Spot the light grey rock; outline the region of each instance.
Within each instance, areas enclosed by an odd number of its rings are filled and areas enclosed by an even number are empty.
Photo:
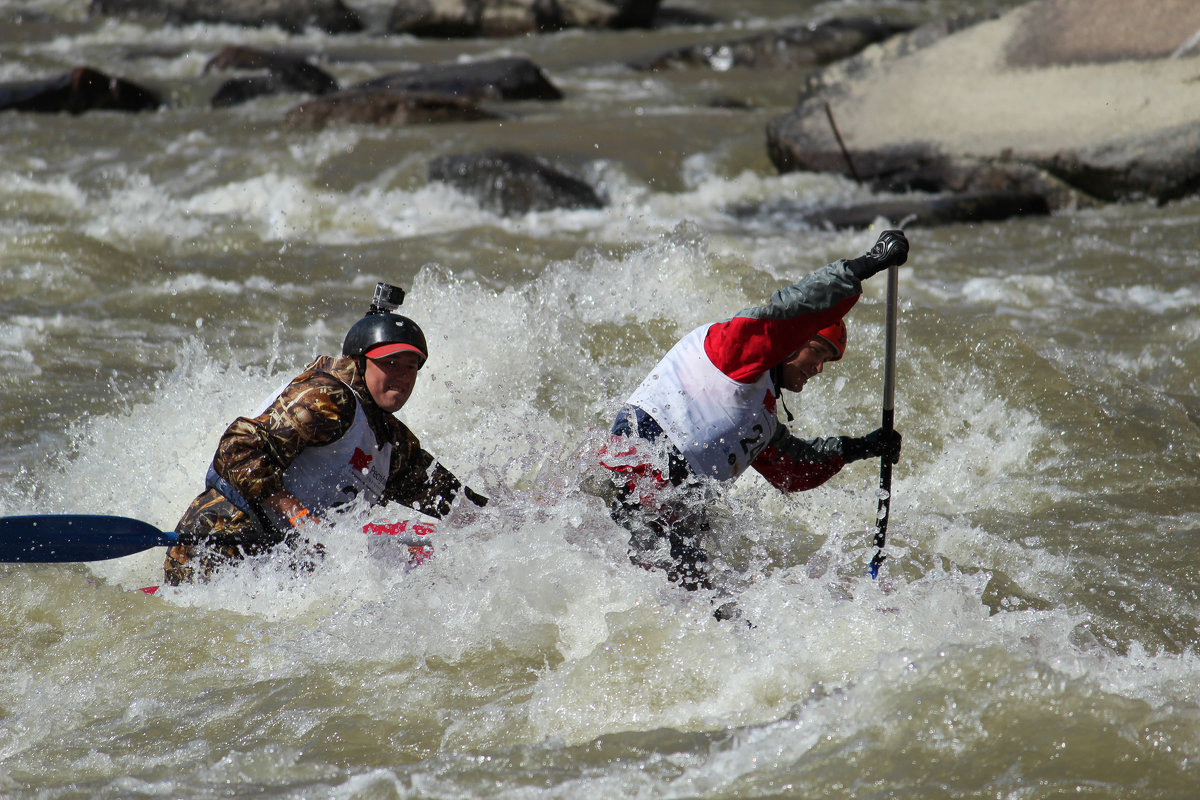
[[[1157,0],[1149,4],[1112,0],[1036,0],[999,17],[956,29],[948,24],[928,26],[868,48],[855,57],[824,70],[809,83],[798,107],[768,123],[768,153],[778,170],[837,171],[903,190],[902,175],[921,176],[926,185],[911,184],[909,188],[986,191],[989,187],[970,183],[939,186],[937,175],[1007,177],[1009,190],[1034,190],[1025,180],[1059,181],[1076,191],[1106,201],[1149,197],[1162,202],[1198,191],[1200,178],[1200,63],[1194,42],[1200,35],[1200,4],[1192,0]],[[829,116],[833,117],[849,152],[849,163],[837,142]],[[1069,191],[1048,195],[1052,203],[1071,202]]]

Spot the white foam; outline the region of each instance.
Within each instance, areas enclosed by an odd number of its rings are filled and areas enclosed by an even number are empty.
[[[1133,305],[1144,311],[1156,313],[1190,309],[1200,306],[1200,292],[1192,287],[1182,287],[1172,292],[1163,291],[1153,287],[1140,285],[1121,288],[1108,288],[1097,292],[1097,297],[1106,302],[1124,308]]]
[[[161,550],[86,568],[99,582],[96,616],[133,605],[157,625],[176,620],[217,643],[186,680],[255,686],[313,681],[314,672],[378,681],[386,690],[368,692],[375,714],[437,715],[473,671],[518,670],[512,690],[457,705],[440,743],[446,753],[517,744],[568,747],[620,732],[736,730],[734,742],[701,755],[681,755],[670,788],[682,796],[743,784],[755,770],[804,759],[828,739],[896,725],[879,718],[890,697],[919,697],[947,675],[984,682],[998,657],[1011,658],[1023,698],[1035,705],[1074,679],[1153,703],[1187,697],[1195,659],[1087,645],[1081,613],[1068,607],[991,614],[982,599],[993,569],[1048,598],[1074,567],[1066,557],[1020,544],[1011,530],[990,531],[967,510],[1037,505],[1064,496],[1046,475],[1058,452],[1034,412],[1013,406],[980,375],[950,374],[929,354],[911,353],[906,369],[929,380],[906,383],[906,401],[923,412],[907,416],[906,451],[895,477],[891,554],[879,582],[864,576],[875,503],[875,464],[855,464],[821,490],[786,498],[750,475],[725,500],[715,540],[751,627],[712,620],[712,603],[625,562],[623,533],[598,500],[579,492],[576,451],[588,426],[606,424],[616,403],[660,356],[663,344],[690,327],[750,303],[737,275],[720,270],[696,226],[685,225],[622,255],[588,253],[554,264],[525,286],[495,289],[429,265],[412,282],[405,305],[420,309],[433,354],[402,417],[450,468],[493,498],[485,509],[437,525],[434,560],[409,572],[402,552],[358,532],[365,518],[395,519],[409,511],[393,507],[340,520],[332,530],[313,532],[329,552],[314,574],[296,573],[276,559],[251,560],[201,585],[164,589],[153,599],[111,590],[159,582]],[[44,513],[101,509],[170,527],[196,492],[221,429],[303,365],[283,362],[265,370],[240,368],[225,354],[188,343],[154,393],[74,428],[75,455],[31,476]],[[868,353],[879,350],[881,325],[862,320],[855,330],[860,370],[839,363],[794,404],[797,431],[811,436],[870,430],[879,409]],[[26,743],[49,736],[60,717],[27,706],[20,723]],[[582,784],[589,791],[607,781],[664,793],[661,780],[611,770]],[[94,708],[104,688],[78,687],[57,701],[78,710]],[[989,692],[967,695],[959,719],[971,719]],[[609,358],[592,356],[594,336],[627,337],[601,346]],[[154,290],[188,289],[195,278],[184,275]],[[313,328],[314,341],[334,344],[340,332]],[[277,762],[260,753],[251,759],[268,773]],[[204,284],[209,291],[238,291],[237,284]],[[131,648],[152,646],[127,630]],[[391,782],[387,773],[361,779],[370,784]],[[36,592],[24,592],[17,603],[38,603]],[[48,678],[27,675],[34,689]]]

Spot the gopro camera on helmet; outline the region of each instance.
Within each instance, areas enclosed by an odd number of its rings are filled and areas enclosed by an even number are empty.
[[[377,284],[372,302],[366,315],[353,325],[344,339],[342,353],[346,356],[365,356],[369,358],[378,358],[398,352],[408,351],[415,352],[419,358],[418,368],[424,364],[428,357],[429,351],[423,332],[416,322],[395,312],[403,302],[405,294],[404,289],[381,282]]]
[[[375,288],[374,295],[368,313],[372,314],[383,313],[391,313],[401,306],[406,295],[402,288],[379,282]]]

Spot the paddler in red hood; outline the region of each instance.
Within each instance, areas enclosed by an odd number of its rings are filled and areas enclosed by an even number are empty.
[[[167,551],[164,582],[173,585],[209,577],[221,564],[280,547],[302,567],[322,551],[305,540],[301,531],[335,508],[359,499],[376,506],[393,501],[441,519],[462,497],[480,506],[487,500],[464,485],[421,446],[416,436],[393,415],[404,406],[429,355],[425,337],[416,322],[394,312],[403,300],[403,289],[380,283],[368,313],[352,327],[345,338],[340,359],[320,355],[252,416],[236,418],[221,438],[206,477],[206,490],[195,498],[176,527],[180,543]]]
[[[850,462],[885,455],[895,464],[901,448],[901,435],[878,430],[863,437],[842,436],[804,440],[793,436],[776,416],[776,402],[783,388],[797,393],[830,362],[842,358],[848,338],[843,318],[861,295],[862,281],[907,259],[908,243],[901,230],[883,231],[871,251],[856,259],[841,259],[774,293],[767,305],[743,310],[727,321],[703,325],[681,339],[633,392],[617,416],[609,441],[600,449],[599,463],[611,472],[610,512],[616,521],[631,531],[629,557],[635,565],[666,571],[668,579],[690,590],[711,588],[709,559],[700,539],[709,526],[706,511],[713,482],[732,482],[751,467],[783,492],[803,491],[821,485]]]

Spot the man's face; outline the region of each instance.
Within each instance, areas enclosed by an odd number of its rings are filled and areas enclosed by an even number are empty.
[[[819,337],[814,337],[794,354],[782,365],[781,386],[790,391],[800,393],[810,378],[822,372],[824,363],[837,357],[836,351],[829,342]]]
[[[366,359],[365,382],[373,400],[385,412],[394,413],[402,408],[412,393],[417,376],[419,361],[418,355],[413,352],[401,352],[378,359]]]

